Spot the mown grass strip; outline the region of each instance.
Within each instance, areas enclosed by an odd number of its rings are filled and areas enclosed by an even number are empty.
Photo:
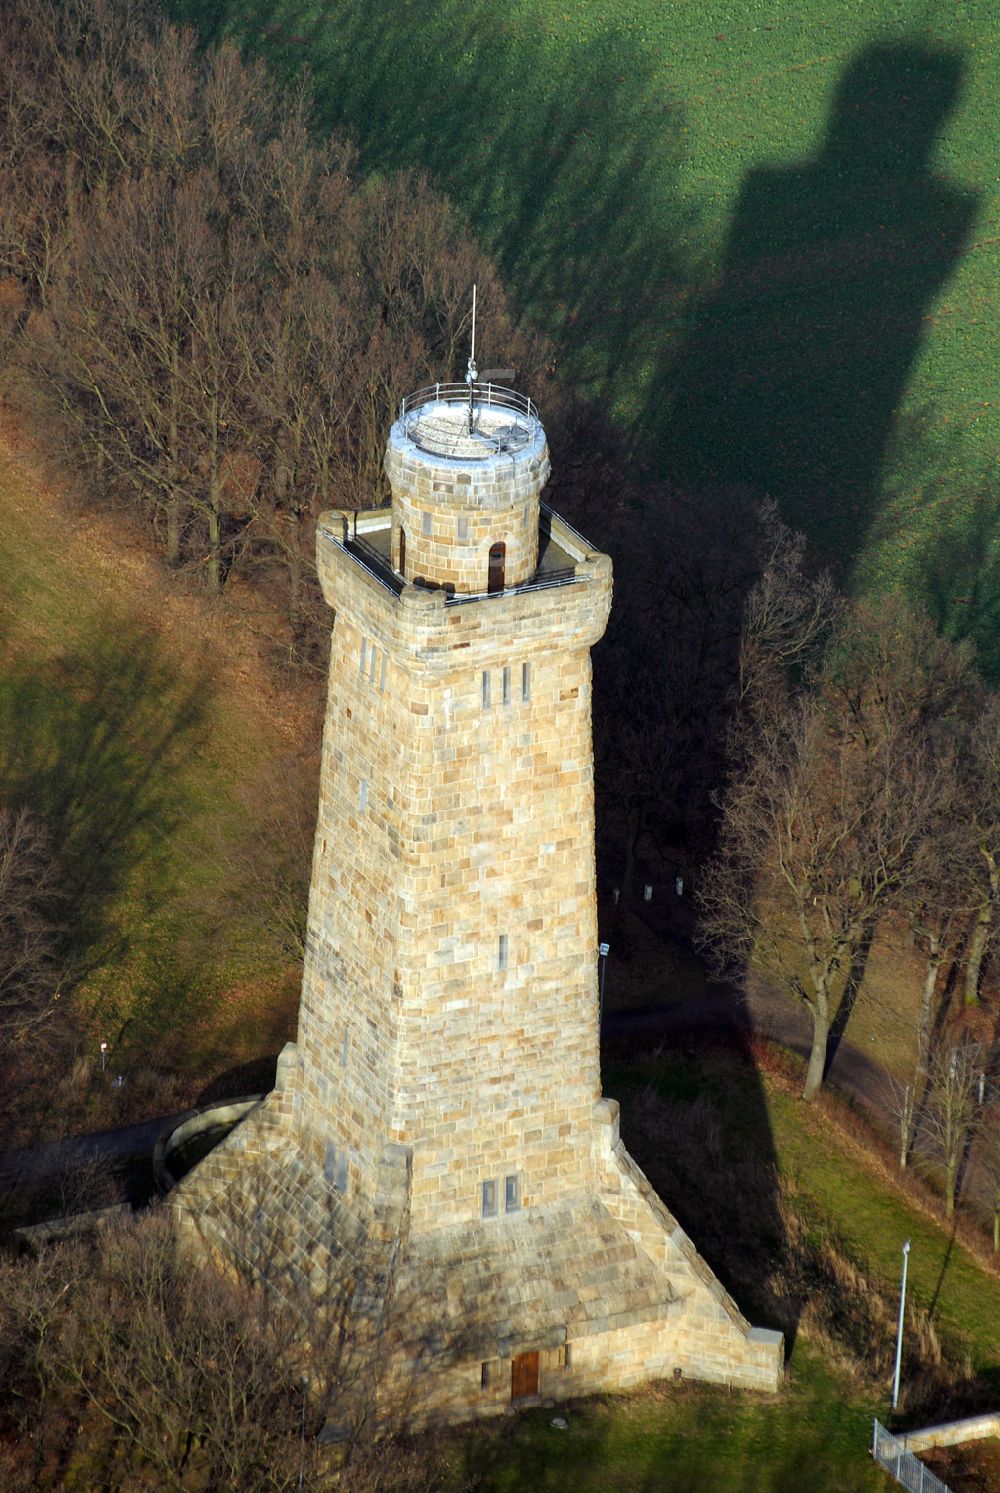
[[[914,1302],[933,1313],[934,1319],[951,1335],[969,1347],[974,1367],[981,1369],[1000,1366],[1000,1283],[981,1269],[949,1231],[912,1207],[841,1150],[833,1136],[823,1130],[821,1118],[807,1111],[800,1101],[768,1085],[767,1091],[774,1146],[781,1171],[792,1178],[816,1205],[818,1222],[829,1221],[851,1252],[889,1291],[899,1286],[902,1244],[908,1237],[912,1243],[908,1269],[908,1288]]]

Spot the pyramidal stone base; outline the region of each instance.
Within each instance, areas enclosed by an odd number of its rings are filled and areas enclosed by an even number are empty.
[[[417,1233],[410,1228],[411,1149],[386,1145],[373,1199],[348,1206],[308,1137],[297,1132],[294,1081],[299,1068],[293,1043],[282,1053],[276,1089],[170,1195],[182,1242],[197,1252],[221,1259],[274,1294],[303,1319],[303,1339],[337,1362],[348,1415],[387,1430],[501,1413],[513,1402],[557,1401],[678,1374],[742,1388],[776,1391],[783,1375],[782,1334],[750,1326],[626,1151],[619,1136],[617,1103],[604,1098],[593,1108],[593,1188],[520,1213]]]

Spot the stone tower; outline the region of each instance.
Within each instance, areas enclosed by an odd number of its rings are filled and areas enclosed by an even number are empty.
[[[278,1290],[304,1292],[372,1364],[370,1413],[388,1424],[484,1414],[539,1395],[556,1399],[675,1372],[774,1390],[782,1370],[781,1335],[751,1328],[620,1145],[615,1102],[600,1098],[590,650],[605,630],[611,595],[611,563],[539,500],[550,469],[545,434],[531,401],[508,390],[476,384],[436,386],[405,400],[386,447],[392,508],[324,514],[318,533],[318,572],[333,615],[328,701],[298,1040],[282,1053],[275,1091],[179,1187],[174,1202],[188,1234],[242,1262]]]

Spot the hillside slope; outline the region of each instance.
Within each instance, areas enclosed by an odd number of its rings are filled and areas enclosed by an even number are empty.
[[[86,1087],[102,1039],[110,1043],[110,1062],[128,1081],[116,1100],[118,1116],[195,1096],[207,1080],[276,1051],[292,1033],[299,989],[294,937],[281,903],[304,904],[315,790],[320,681],[283,678],[275,662],[279,625],[259,598],[235,589],[213,607],[195,587],[166,573],[128,517],[97,514],[48,471],[7,410],[0,412],[0,788],[7,803],[27,803],[46,823],[61,867],[71,975],[66,987],[80,1034],[75,1087]],[[107,1117],[106,1095],[88,1115],[93,1121]]]

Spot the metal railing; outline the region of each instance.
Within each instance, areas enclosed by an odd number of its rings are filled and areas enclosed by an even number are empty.
[[[352,532],[342,538],[329,529],[323,528],[324,535],[352,556],[356,562],[385,589],[398,598],[405,584],[403,577],[394,570],[388,557],[360,533]],[[588,578],[577,573],[575,567],[570,566],[548,571],[539,571],[527,581],[494,592],[486,591],[467,593],[445,592],[446,605],[460,605],[580,583]],[[545,510],[544,527],[548,530],[547,516],[553,511],[542,505]]]
[[[345,538],[335,533],[330,528],[322,528],[322,534],[346,553],[351,554],[354,561],[382,587],[396,597],[400,595],[404,583],[402,577],[392,570],[391,566],[384,556],[373,546],[356,536],[350,535]]]
[[[446,605],[457,605],[541,590],[575,583],[585,579],[576,574],[575,569],[567,568],[537,575],[528,581],[493,592],[459,593],[447,594]]]
[[[463,445],[462,456],[466,459],[486,459],[497,454],[510,454],[524,449],[536,438],[541,424],[537,409],[528,397],[503,386],[477,382],[471,386],[466,383],[440,383],[423,388],[400,400],[399,417],[406,435],[415,445],[431,454],[447,455],[457,438],[450,422],[435,422],[432,417],[420,416],[420,412],[438,404],[456,407],[464,406],[472,411],[483,409],[509,411],[516,417],[499,431],[477,428],[473,432],[482,449],[481,455],[468,451]]]
[[[872,1454],[875,1462],[890,1474],[896,1482],[911,1493],[951,1493],[950,1489],[917,1457],[906,1449],[905,1440],[890,1433],[875,1418],[873,1435]]]

